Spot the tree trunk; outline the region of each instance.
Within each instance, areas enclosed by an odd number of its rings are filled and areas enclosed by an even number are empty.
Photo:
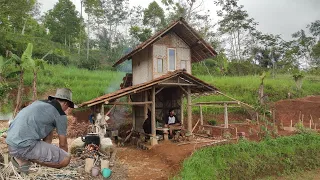
[[[263,83],[261,83],[259,89],[259,99],[260,105],[264,105],[264,87]]]
[[[21,107],[21,99],[23,87],[24,78],[23,80],[24,72],[24,71],[21,67],[20,69],[21,71],[20,75],[20,79],[18,89],[16,103],[16,105],[13,116],[14,117],[16,116]]]
[[[79,34],[80,32],[79,41],[79,46],[78,53],[80,56],[81,48],[81,39],[82,35],[81,31],[82,27],[81,29],[82,22],[80,25],[80,27]],[[81,0],[81,10],[80,15],[82,21],[82,11],[83,1]]]
[[[238,54],[240,61],[242,58],[241,53],[241,49],[240,36],[240,30],[237,31],[238,47]]]
[[[21,34],[24,35],[25,31],[26,24],[27,22],[27,18],[24,23],[24,24]]]
[[[32,100],[35,101],[37,98],[37,70],[34,70],[33,72],[34,76],[33,81],[33,96]]]
[[[90,31],[89,27],[90,23],[90,18],[89,20],[90,13],[88,13],[88,22],[87,29],[88,33],[87,31],[88,36],[87,39],[87,62],[89,58],[89,42],[90,36],[89,38],[90,34],[89,29]]]

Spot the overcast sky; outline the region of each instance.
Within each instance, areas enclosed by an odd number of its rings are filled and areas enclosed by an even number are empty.
[[[244,5],[245,10],[249,13],[249,16],[254,18],[256,22],[259,22],[258,29],[264,33],[281,34],[283,39],[288,40],[291,38],[291,34],[301,29],[304,29],[309,23],[320,19],[320,0],[239,0],[240,4]],[[44,12],[48,10],[53,8],[54,4],[59,0],[38,0],[42,5],[41,11]],[[216,12],[217,9],[214,4],[212,0],[205,0],[205,7],[210,8],[211,14],[212,19],[217,19]],[[139,6],[146,7],[154,0],[129,0],[131,6]],[[78,11],[80,12],[80,0],[71,0],[75,4]],[[155,0],[160,4],[160,0]]]

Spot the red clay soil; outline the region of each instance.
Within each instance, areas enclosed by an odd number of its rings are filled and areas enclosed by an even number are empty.
[[[276,119],[279,123],[282,122],[284,126],[290,126],[291,120],[293,121],[293,127],[299,120],[299,114],[301,120],[303,115],[304,126],[309,127],[309,122],[312,116],[313,122],[318,124],[317,125],[320,129],[320,96],[310,96],[308,97],[298,99],[282,100],[275,103],[276,115]]]
[[[185,158],[189,157],[198,145],[190,144],[178,146],[176,143],[167,142],[161,144],[154,147],[150,150],[142,150],[134,148],[119,148],[117,155],[120,161],[128,166],[128,175],[130,180],[167,180],[169,176],[170,178],[177,174],[182,166],[182,163]]]

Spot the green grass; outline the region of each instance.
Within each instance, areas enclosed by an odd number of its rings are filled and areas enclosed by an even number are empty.
[[[195,152],[192,156],[184,161],[181,173],[174,179],[191,179],[195,180],[200,179],[254,179],[268,176],[285,174],[289,174],[293,172],[298,172],[304,170],[311,170],[320,167],[320,153],[318,149],[320,148],[320,136],[317,134],[301,134],[293,136],[277,138],[260,142],[252,142],[244,141],[237,144],[233,144],[221,146],[205,148]]]
[[[38,92],[41,94],[45,93],[49,91],[53,91],[54,92],[56,88],[62,87],[66,87],[70,88],[73,92],[73,98],[76,103],[81,103],[92,99],[105,94],[106,93],[112,92],[120,88],[120,84],[123,77],[124,73],[117,72],[113,71],[92,71],[84,69],[80,69],[75,67],[68,67],[60,65],[46,65],[45,70],[41,70],[38,75]],[[25,85],[32,87],[33,74],[30,72],[28,72],[25,77]]]
[[[59,87],[69,87],[73,92],[75,102],[80,103],[119,89],[119,86],[125,74],[120,72],[110,71],[91,71],[74,67],[68,67],[60,65],[46,65],[45,70],[40,70],[38,77],[38,90],[40,94],[53,90]],[[201,75],[198,78],[218,88],[222,92],[236,99],[252,105],[257,103],[258,89],[260,84],[260,80],[259,76],[223,77],[212,77],[208,75],[205,76]],[[276,79],[268,78],[265,79],[265,93],[268,97],[269,101],[274,102],[282,99],[286,99],[289,91],[294,98],[310,95],[320,95],[320,76],[306,76],[303,83],[302,90],[297,92],[295,83],[291,75],[278,75]],[[222,96],[213,95],[215,96],[201,97],[195,100],[195,102],[221,101],[230,99]],[[203,108],[204,113],[220,113],[224,110],[211,107]],[[25,83],[27,86],[31,86],[33,76],[31,72],[26,74]],[[229,110],[231,112],[235,111],[239,113],[243,111],[241,108],[234,108]],[[195,107],[193,109],[194,113],[199,113],[199,108]]]
[[[201,75],[197,77],[206,82],[216,87],[223,93],[229,96],[241,101],[255,106],[258,104],[258,91],[260,84],[260,76],[244,76],[232,77],[228,76],[222,77],[214,77],[207,75]],[[306,76],[303,81],[303,85],[300,91],[297,90],[295,83],[291,75],[279,75],[273,80],[270,76],[264,80],[264,94],[267,95],[268,102],[275,102],[283,99],[287,99],[288,93],[291,93],[291,98],[297,98],[306,96],[311,95],[320,95],[320,76]],[[219,95],[214,95],[212,96],[201,97],[195,100],[195,102],[200,102],[219,101],[230,100],[229,98]],[[219,109],[212,107],[208,107],[203,109],[205,113],[216,113],[218,114],[223,112],[223,109]],[[228,111],[233,112],[242,113],[244,109],[240,108],[232,108]],[[199,108],[194,107],[193,110],[197,113],[199,112]]]

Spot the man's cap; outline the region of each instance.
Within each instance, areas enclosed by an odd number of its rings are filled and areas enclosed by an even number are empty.
[[[59,88],[58,90],[57,88],[56,94],[53,96],[48,96],[48,99],[51,100],[55,98],[56,98],[69,101],[70,102],[69,105],[70,103],[69,107],[72,108],[77,108],[77,107],[72,100],[72,91],[70,89],[66,88]]]

